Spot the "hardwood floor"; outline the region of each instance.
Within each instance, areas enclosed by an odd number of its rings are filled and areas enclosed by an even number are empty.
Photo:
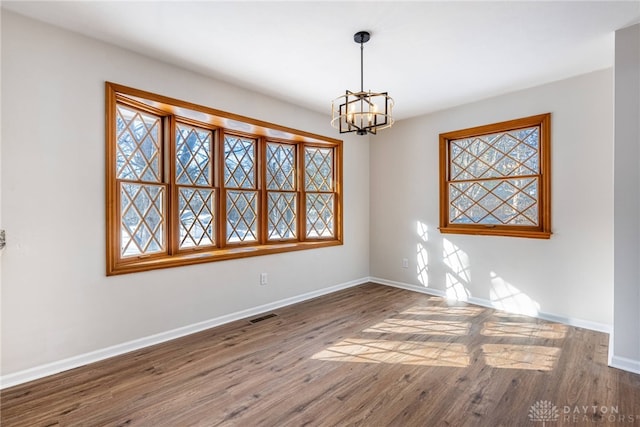
[[[640,376],[607,367],[608,335],[466,304],[449,305],[440,298],[374,284],[366,284],[274,311],[278,315],[251,325],[246,319],[5,390],[1,393],[1,426],[403,426],[544,426],[569,426],[640,425]],[[545,401],[555,406],[544,413]]]

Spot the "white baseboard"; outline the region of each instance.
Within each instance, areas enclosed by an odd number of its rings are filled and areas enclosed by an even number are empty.
[[[375,277],[366,277],[299,295],[204,321],[109,347],[9,374],[0,376],[0,390],[55,374],[153,345],[158,344],[238,320],[266,312],[365,283],[371,282],[440,297],[446,297],[445,293],[441,290],[398,282]],[[604,324],[547,313],[538,313],[538,318],[607,333],[611,333],[611,326]],[[640,373],[640,362],[622,357],[614,356],[610,353],[610,366],[636,373]],[[490,308],[497,308],[488,300],[471,297],[468,302],[473,304]]]
[[[608,365],[611,367],[627,371],[638,374],[640,374],[640,360],[635,360],[620,356],[616,356],[614,353],[614,333],[612,332],[609,337],[608,356]]]
[[[348,288],[368,282],[370,278],[366,277],[314,291],[233,313],[149,336],[57,361],[9,374],[0,376],[0,390],[55,374],[153,345],[158,344],[211,328],[266,312]]]
[[[572,318],[551,313],[539,312],[535,317],[541,319],[569,325],[605,333],[611,333],[612,329],[611,325],[580,319]],[[369,281],[381,284],[418,292],[440,297],[446,297],[445,292],[441,290],[414,285],[400,282],[392,281],[375,277],[369,277]],[[470,297],[466,302],[484,307],[504,310],[501,308],[497,307],[490,301],[482,298]]]
[[[627,358],[619,356],[611,355],[609,362],[609,366],[615,368],[627,371],[638,374],[640,374],[640,361]]]

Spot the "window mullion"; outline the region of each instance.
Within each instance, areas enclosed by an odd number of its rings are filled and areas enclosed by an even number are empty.
[[[221,128],[216,134],[216,160],[217,168],[215,169],[216,173],[216,178],[219,191],[217,195],[216,205],[218,221],[216,222],[218,247],[223,248],[227,246],[226,227],[227,217],[226,206],[227,192],[224,180],[225,161],[224,150],[224,144],[225,130]]]
[[[213,225],[213,236],[215,240],[214,248],[220,248],[224,238],[220,232],[220,223],[225,224],[222,220],[222,211],[220,203],[222,187],[220,174],[222,170],[220,163],[221,156],[220,142],[223,129],[219,128],[213,131],[211,146],[211,158],[209,159],[211,170],[211,182],[214,193],[213,206],[213,214],[215,221]]]
[[[306,203],[305,173],[306,167],[304,160],[305,150],[305,143],[300,143],[297,148],[296,157],[296,167],[298,206],[297,218],[298,236],[300,242],[306,241],[306,216],[307,218]]]
[[[178,194],[179,190],[176,180],[176,124],[175,115],[167,116],[167,122],[165,125],[165,137],[163,141],[163,146],[167,154],[165,157],[165,167],[164,182],[169,183],[169,189],[167,196],[168,211],[167,226],[167,242],[169,255],[177,254],[179,247],[179,215],[178,202],[179,198]]]
[[[261,137],[256,140],[257,145],[256,148],[256,188],[258,195],[258,213],[257,217],[258,225],[258,243],[263,244],[267,243],[268,237],[268,204],[266,170],[266,145],[267,143],[265,138]]]

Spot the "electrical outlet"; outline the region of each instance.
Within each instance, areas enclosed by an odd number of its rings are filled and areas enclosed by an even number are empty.
[[[402,261],[402,267],[404,268],[408,268],[409,266],[409,262],[407,258],[403,258]]]
[[[268,281],[268,274],[266,273],[261,273],[260,276],[260,285],[267,285]]]

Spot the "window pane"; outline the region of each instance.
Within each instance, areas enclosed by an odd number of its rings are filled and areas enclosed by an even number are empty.
[[[116,111],[116,139],[117,143],[116,156],[116,175],[118,179],[161,183],[160,166],[160,117],[137,111],[117,104]]]
[[[179,230],[180,242],[180,249],[203,246],[210,246],[215,243],[214,232],[214,191],[209,189],[179,188],[179,212],[180,226]]]
[[[333,191],[333,150],[329,148],[319,148],[311,147],[305,149],[305,189],[308,191]]]
[[[469,182],[449,183],[449,219],[451,223],[464,224],[527,225],[532,226],[538,225],[539,207],[537,199],[538,195],[538,177],[529,177],[517,179],[497,179]]]
[[[225,186],[228,188],[255,188],[255,177],[256,173],[255,169],[255,149],[256,141],[251,139],[225,135],[224,142],[225,167],[224,174]]]
[[[307,237],[311,238],[320,237],[334,237],[334,198],[333,194],[319,193],[307,194],[306,201],[306,229]]]
[[[523,128],[510,130],[449,141],[450,173],[450,181],[447,185],[449,199],[449,223],[456,224],[512,225],[527,226],[539,226],[540,208],[539,200],[540,160],[540,126],[532,126]]]
[[[267,143],[267,189],[272,190],[295,190],[295,147],[291,145],[272,143]]]
[[[176,180],[178,184],[212,186],[211,162],[212,142],[212,131],[198,128],[181,124],[178,124],[176,128]]]
[[[257,191],[228,191],[226,207],[227,211],[227,241],[231,243],[257,241]]]
[[[457,181],[527,175],[535,175],[540,173],[539,155],[540,139],[539,126],[528,128],[450,141],[450,172],[451,180]]]
[[[296,225],[296,197],[295,193],[282,193],[270,192],[268,196],[268,240],[291,239],[296,238],[297,234]]]
[[[165,187],[161,185],[146,185],[122,182],[120,191],[121,199],[121,253],[122,257],[156,253],[164,251],[165,245],[165,238],[164,234],[166,213],[165,208]]]

